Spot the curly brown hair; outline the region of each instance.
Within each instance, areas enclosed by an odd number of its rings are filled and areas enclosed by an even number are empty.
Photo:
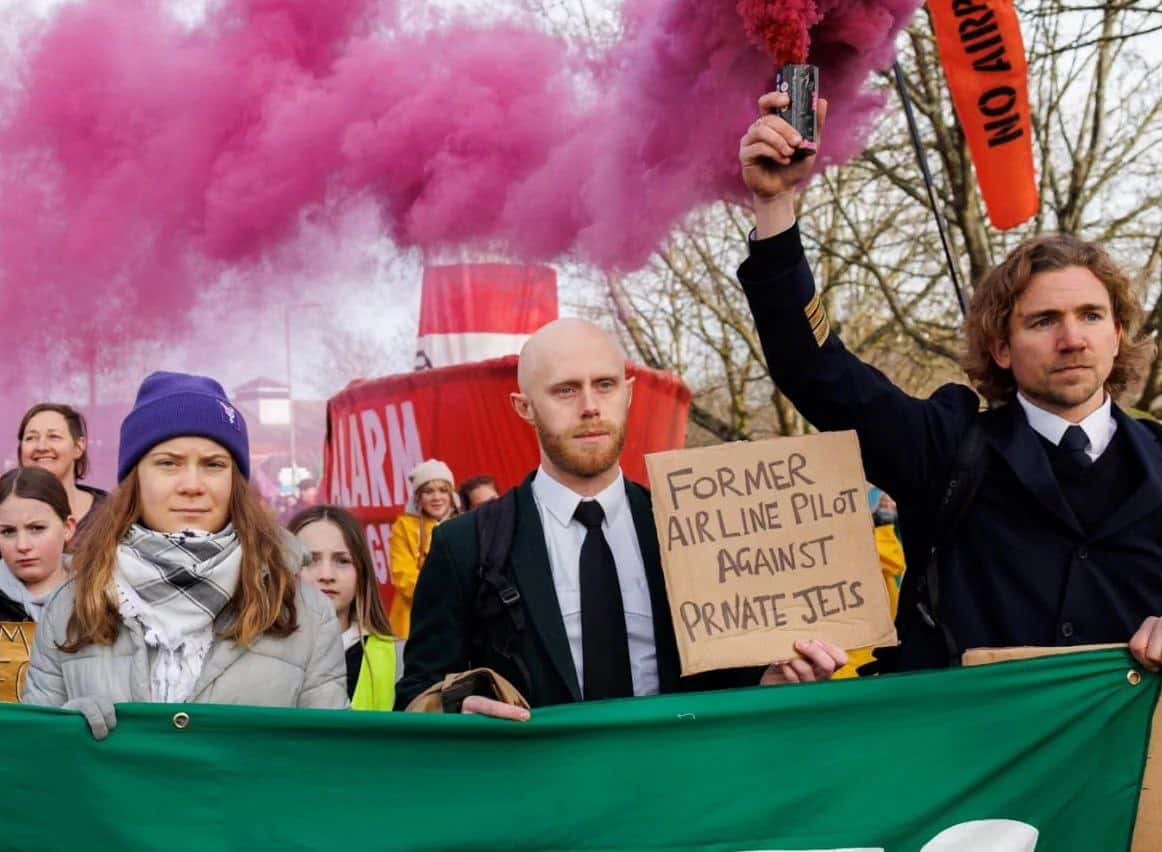
[[[1100,245],[1064,233],[1036,236],[1021,243],[979,282],[974,291],[966,323],[966,347],[961,359],[961,365],[980,394],[991,403],[1009,402],[1014,398],[1017,388],[1012,371],[1000,368],[992,354],[998,343],[1008,341],[1010,320],[1016,303],[1036,274],[1083,266],[1102,282],[1109,295],[1114,319],[1121,333],[1119,350],[1104,388],[1115,399],[1131,384],[1144,375],[1154,355],[1155,345],[1151,338],[1141,334],[1144,314],[1132,280]]]

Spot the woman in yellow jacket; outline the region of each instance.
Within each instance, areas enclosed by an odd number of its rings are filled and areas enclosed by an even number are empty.
[[[309,555],[310,562],[301,572],[302,581],[313,585],[332,601],[342,633],[347,673],[347,693],[353,709],[390,711],[394,706],[395,684],[401,671],[398,658],[403,645],[393,638],[382,603],[369,548],[359,523],[349,511],[336,506],[320,505],[299,512],[288,523],[288,530],[295,535]]]
[[[401,639],[406,639],[410,632],[411,610],[416,583],[430,548],[432,532],[438,524],[458,513],[460,497],[455,493],[453,473],[444,462],[430,458],[416,467],[409,475],[412,495],[403,515],[397,518],[392,527],[390,549],[390,566],[394,592],[389,618],[393,634]]]

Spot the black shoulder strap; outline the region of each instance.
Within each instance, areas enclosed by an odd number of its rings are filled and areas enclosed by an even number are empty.
[[[984,476],[984,431],[981,420],[978,416],[973,421],[958,447],[951,473],[937,511],[936,520],[924,571],[917,583],[918,597],[916,606],[922,619],[931,628],[938,629],[944,638],[949,665],[959,664],[960,650],[955,638],[945,623],[938,620],[940,608],[940,581],[939,572],[941,560],[953,543],[955,534],[967,513],[978,491]]]
[[[478,661],[486,643],[496,653],[512,661],[528,685],[529,678],[526,666],[517,653],[517,640],[525,628],[526,616],[520,593],[513,578],[509,561],[516,525],[517,490],[512,488],[502,496],[475,509],[478,552],[478,579],[475,606],[478,628],[474,633],[474,652]]]
[[[498,569],[502,573],[510,553],[516,525],[516,490],[512,489],[498,499],[484,503],[475,510],[479,565],[479,573],[482,578],[485,574],[494,575]]]

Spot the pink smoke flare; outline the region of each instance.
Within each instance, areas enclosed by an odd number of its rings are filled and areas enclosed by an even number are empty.
[[[807,55],[822,68],[823,93],[832,103],[825,153],[830,163],[854,156],[881,101],[864,90],[869,73],[892,62],[894,37],[920,4],[915,0],[626,0],[626,38],[597,63],[585,64],[556,39],[511,26],[482,30],[463,24],[420,36],[392,35],[395,9],[373,0],[223,0],[195,31],[173,21],[160,0],[143,0],[127,15],[124,0],[94,0],[64,7],[22,59],[22,90],[0,128],[0,304],[9,351],[69,329],[66,342],[88,352],[123,334],[154,337],[179,333],[183,317],[225,269],[255,269],[294,243],[304,217],[342,222],[343,210],[372,198],[382,211],[383,227],[401,244],[425,247],[502,245],[515,260],[545,260],[568,254],[611,270],[637,268],[681,218],[700,204],[740,195],[736,145],[772,75],[773,61]],[[253,274],[253,286],[277,295],[279,274]]]

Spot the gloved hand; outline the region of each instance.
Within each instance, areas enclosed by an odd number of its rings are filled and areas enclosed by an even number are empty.
[[[73,699],[62,705],[60,709],[78,712],[83,715],[90,728],[93,737],[99,741],[104,740],[117,723],[114,705],[110,699],[102,696],[87,696]]]

